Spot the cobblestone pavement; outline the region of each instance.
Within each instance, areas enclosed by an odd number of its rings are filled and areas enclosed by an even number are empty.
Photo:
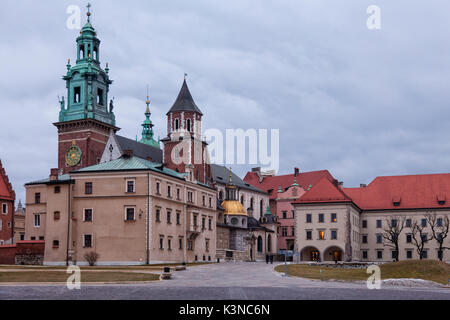
[[[439,299],[450,300],[450,289],[440,288],[402,288],[398,287],[384,288],[380,290],[369,290],[364,283],[326,282],[290,277],[284,277],[273,270],[274,265],[267,265],[263,263],[223,263],[190,267],[185,271],[174,272],[172,280],[138,284],[98,285],[82,285],[81,290],[68,290],[64,285],[0,286],[0,299],[154,299],[163,300],[167,299],[196,300],[228,300],[313,299],[368,299],[372,300],[383,299]]]

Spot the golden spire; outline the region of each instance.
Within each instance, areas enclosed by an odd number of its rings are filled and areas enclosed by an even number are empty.
[[[146,114],[150,114],[150,110],[149,107],[150,103],[149,96],[149,87],[147,84],[147,93],[146,106],[147,104],[146,110]]]

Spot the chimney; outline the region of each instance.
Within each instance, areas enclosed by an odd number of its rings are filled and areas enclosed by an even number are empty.
[[[52,168],[50,171],[50,181],[54,181],[58,180],[59,173],[59,169],[57,168]]]
[[[368,186],[365,184],[360,184],[360,188],[364,188]]]
[[[133,151],[131,150],[124,150],[124,155],[127,157],[132,157],[133,155]]]
[[[299,174],[299,168],[295,168],[294,171],[294,175],[296,178]]]

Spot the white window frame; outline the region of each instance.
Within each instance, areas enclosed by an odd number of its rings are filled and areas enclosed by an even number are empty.
[[[136,220],[136,207],[134,206],[125,206],[124,209],[125,207],[124,214],[125,214],[124,218],[125,222],[137,221]],[[133,209],[133,219],[131,220],[126,219],[128,218],[127,215],[127,210],[129,209]]]
[[[6,203],[2,203],[2,214],[7,215],[8,215],[8,204]]]
[[[93,234],[83,234],[82,237],[82,247],[85,248],[93,248],[94,246],[94,238]],[[89,247],[85,246],[85,237],[87,236],[91,236],[91,246]]]
[[[35,228],[39,228],[41,225],[41,219],[40,214],[34,214],[34,226]],[[36,217],[38,217],[39,223],[40,224],[36,224]]]
[[[84,208],[83,211],[83,222],[93,222],[94,220],[94,212],[93,208]],[[86,221],[85,218],[85,211],[87,210],[91,210],[92,214],[91,221]]]
[[[128,179],[126,179],[125,188],[125,193],[135,193],[136,191],[136,179],[132,178]],[[128,191],[128,184],[129,182],[133,182],[133,191],[131,192]]]

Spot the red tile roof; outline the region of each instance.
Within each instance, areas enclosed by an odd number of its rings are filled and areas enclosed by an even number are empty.
[[[250,184],[259,189],[266,191],[273,190],[270,195],[270,199],[274,199],[277,195],[277,191],[280,185],[283,191],[294,183],[294,179],[296,179],[297,184],[305,190],[309,189],[309,185],[314,186],[320,179],[325,178],[331,181],[335,179],[333,177],[328,170],[320,170],[322,171],[303,172],[298,174],[296,178],[294,174],[274,176],[265,176],[261,182],[259,176],[256,172],[248,172],[245,177],[244,181]]]
[[[388,210],[411,209],[423,209],[446,208],[450,207],[450,174],[427,174],[423,175],[387,176],[375,178],[367,187],[355,188],[340,188],[329,182],[323,179],[294,203],[329,202],[341,202],[350,200],[362,210]],[[439,201],[445,202],[439,205]]]
[[[15,193],[9,180],[4,168],[3,168],[1,160],[0,161],[0,199],[6,200],[10,200],[14,201],[15,199]]]
[[[324,177],[302,196],[293,203],[310,203],[333,202],[352,202],[352,199],[344,193],[340,187],[337,184],[336,180],[332,181]]]
[[[430,208],[435,208],[450,207],[450,174],[426,174],[423,175],[387,176],[375,178],[367,187],[361,188],[344,188],[344,192],[351,197],[356,204],[364,210],[401,209]],[[445,201],[445,204],[439,204],[438,200]],[[394,205],[396,201],[398,205]]]

